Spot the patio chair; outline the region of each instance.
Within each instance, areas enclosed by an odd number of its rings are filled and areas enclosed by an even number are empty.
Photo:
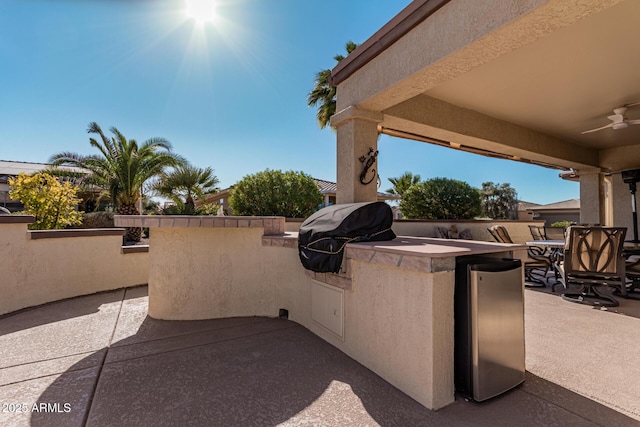
[[[640,256],[634,255],[625,261],[625,271],[627,279],[625,284],[625,288],[620,287],[614,290],[613,294],[628,299],[636,299],[640,300]]]
[[[532,284],[526,284],[527,287],[546,287],[546,276],[551,267],[551,261],[548,256],[540,253],[540,248],[532,247],[528,247],[527,252],[529,259],[524,262],[525,280],[534,283]],[[494,225],[487,229],[494,239],[500,243],[514,243],[505,227],[501,225]]]
[[[630,283],[627,286],[625,298],[640,299],[640,258],[636,258],[626,262],[626,268],[627,278],[630,279]]]
[[[544,227],[542,226],[529,225],[529,227],[533,240],[547,240],[546,236],[544,232]]]
[[[448,233],[448,229],[444,227],[439,226],[435,226],[437,227],[434,227],[435,237],[444,239],[448,239],[449,238]]]
[[[626,275],[623,247],[626,229],[622,227],[595,227],[573,226],[569,228],[568,240],[565,246],[564,261],[562,268],[566,288],[570,285],[577,285],[581,287],[578,292],[566,292],[561,295],[563,299],[573,302],[595,306],[615,307],[619,305],[618,301],[611,295],[599,291],[599,286],[606,285],[622,289],[625,285]]]
[[[550,247],[536,247],[534,246],[529,249],[538,256],[544,256],[548,258],[553,266],[561,262],[563,254],[562,250],[560,248]],[[558,239],[548,239],[545,233],[545,226],[528,225],[534,241],[547,240],[564,240],[564,237]],[[559,284],[559,273],[557,268],[552,268],[554,275],[555,282],[552,287],[552,291],[555,291],[555,287]],[[553,227],[552,235],[559,238],[558,227]],[[562,235],[564,236],[564,230]]]
[[[473,240],[473,237],[469,228],[467,228],[459,232],[458,233],[457,226],[454,224],[449,227],[449,228],[437,226],[434,229],[435,237],[439,238],[448,239],[458,239]]]

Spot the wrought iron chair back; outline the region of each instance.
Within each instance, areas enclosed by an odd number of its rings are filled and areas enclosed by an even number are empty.
[[[546,276],[551,266],[551,262],[548,256],[539,253],[536,248],[529,247],[527,251],[529,259],[524,262],[525,277],[528,282],[538,283],[535,285],[527,284],[526,286],[546,287]],[[502,243],[514,243],[507,230],[503,225],[494,225],[488,228],[488,231],[497,242]]]
[[[500,225],[494,225],[488,228],[489,232],[496,241],[500,243],[514,243],[505,227]]]
[[[624,258],[622,254],[626,228],[616,227],[583,227],[575,226],[570,228],[570,235],[565,246],[565,271],[567,275],[611,275],[618,276],[624,273]]]
[[[595,227],[573,226],[568,229],[569,235],[565,245],[564,264],[565,285],[574,284],[583,286],[579,292],[566,292],[562,298],[575,302],[592,305],[617,306],[618,302],[612,297],[600,293],[596,287],[600,285],[608,285],[618,287],[625,286],[625,260],[623,254],[624,239],[626,234],[626,228],[620,227]]]
[[[544,230],[544,227],[542,226],[529,225],[529,228],[532,236],[534,240],[547,240]]]

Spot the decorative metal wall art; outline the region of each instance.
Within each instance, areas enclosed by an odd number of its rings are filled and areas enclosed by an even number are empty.
[[[371,146],[367,155],[364,155],[359,158],[360,162],[364,163],[364,167],[362,172],[360,175],[360,181],[363,185],[367,185],[374,181],[377,176],[377,172],[373,165],[375,164],[378,154],[378,150],[374,150]]]

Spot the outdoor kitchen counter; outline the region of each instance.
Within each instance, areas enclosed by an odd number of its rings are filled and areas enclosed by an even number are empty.
[[[345,255],[340,273],[334,274],[307,272],[308,276],[326,283],[346,289],[350,289],[351,274],[350,265],[350,260],[359,260],[409,270],[431,273],[455,270],[455,257],[470,255],[506,255],[518,258],[525,256],[526,245],[514,244],[504,244],[480,241],[443,239],[406,236],[399,236],[395,239],[390,241],[378,241],[351,243],[345,248]],[[262,237],[263,246],[297,248],[298,232],[289,232],[281,234]]]
[[[495,253],[526,249],[526,245],[516,244],[505,244],[490,242],[467,240],[459,240],[406,236],[399,236],[390,241],[377,241],[349,243],[346,248],[347,257],[372,261],[376,260],[376,253],[386,253],[399,255],[397,257],[378,259],[383,263],[388,263],[391,259],[394,266],[402,267],[403,256],[413,257],[448,258],[469,255]],[[297,248],[298,232],[287,232],[280,234],[266,235],[262,238],[264,246],[275,246]]]
[[[346,259],[359,259],[403,268],[416,269],[423,271],[439,271],[453,267],[450,263],[444,265],[436,261],[436,265],[425,265],[424,258],[449,259],[465,255],[500,253],[527,249],[525,245],[513,244],[501,244],[492,242],[401,236],[393,240],[351,243],[346,246]],[[211,216],[188,216],[184,215],[166,216],[147,215],[127,216],[116,215],[114,219],[116,227],[180,228],[263,228],[262,245],[267,246],[297,248],[298,232],[285,232],[285,217]]]
[[[370,369],[426,407],[432,409],[442,408],[454,401],[454,306],[455,259],[463,255],[485,254],[491,257],[526,257],[526,246],[472,241],[400,236],[391,241],[351,243],[347,245],[340,273],[318,273],[303,269],[297,250],[297,233],[284,231],[284,217],[255,217],[115,216],[115,224],[120,227],[150,227],[148,316],[158,319],[173,320],[190,320],[250,316],[285,316],[310,330]]]

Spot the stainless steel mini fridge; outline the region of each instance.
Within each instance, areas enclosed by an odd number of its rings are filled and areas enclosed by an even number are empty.
[[[496,396],[524,382],[525,370],[524,314],[522,265],[520,260],[470,256],[457,258],[456,265],[455,306],[455,385],[458,392],[477,401],[482,401]]]

